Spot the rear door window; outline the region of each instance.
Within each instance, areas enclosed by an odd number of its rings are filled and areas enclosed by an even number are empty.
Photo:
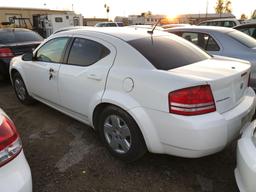
[[[145,38],[128,41],[128,43],[141,53],[150,63],[158,69],[163,70],[168,70],[184,66],[201,61],[211,58],[208,54],[196,46],[183,39],[179,37],[174,35],[164,36],[152,37],[150,36]]]
[[[190,32],[184,32],[182,35],[183,38],[189,41],[203,49],[207,51],[219,51],[220,49],[220,48],[214,39],[210,35],[202,33]]]
[[[236,26],[236,23],[232,21],[225,21],[224,23],[224,27],[231,27],[229,28]]]
[[[238,30],[242,32],[255,38],[256,38],[256,28],[250,27],[252,28],[238,28]]]
[[[93,64],[105,57],[110,53],[109,49],[108,49],[103,45],[97,42],[91,40],[80,38],[76,38],[74,41],[70,51],[68,60],[68,64],[83,66],[88,66]]]

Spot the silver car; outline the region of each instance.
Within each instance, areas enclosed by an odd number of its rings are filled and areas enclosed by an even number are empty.
[[[184,27],[168,29],[166,31],[180,36],[190,41],[206,51],[212,55],[216,55],[235,58],[249,61],[252,65],[251,85],[256,91],[256,40],[253,38],[241,32],[234,29],[221,27],[199,26],[193,26],[189,27]]]

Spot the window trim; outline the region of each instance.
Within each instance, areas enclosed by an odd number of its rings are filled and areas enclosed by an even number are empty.
[[[53,38],[44,43],[44,44],[37,49],[35,55],[34,53],[33,61],[41,62],[46,63],[48,63],[59,64],[64,62],[65,55],[67,50],[67,46],[68,46],[72,38],[71,38],[68,36],[61,36],[63,37],[59,37]],[[60,62],[55,62],[45,61],[41,61],[37,60],[37,55],[39,50],[43,47],[49,42],[57,39],[61,39],[62,38],[67,38],[68,40],[65,47],[64,48],[63,52],[61,56]]]
[[[82,67],[89,67],[93,65],[111,54],[111,50],[106,46],[99,42],[94,39],[90,39],[85,37],[76,36],[71,38],[72,39],[68,44],[67,48],[65,52],[65,56],[63,62],[63,64],[68,65]],[[71,51],[73,44],[76,39],[83,39],[95,42],[106,48],[108,51],[109,49],[109,53],[100,59],[93,63],[89,65],[84,66],[86,65],[74,64],[68,63],[68,61]]]

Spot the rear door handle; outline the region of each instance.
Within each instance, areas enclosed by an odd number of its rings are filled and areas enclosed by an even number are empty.
[[[102,77],[100,75],[92,74],[88,74],[87,78],[88,77],[90,79],[100,81],[102,80]]]

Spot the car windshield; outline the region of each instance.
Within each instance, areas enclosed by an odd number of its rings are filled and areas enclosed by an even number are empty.
[[[169,70],[187,65],[205,60],[211,58],[208,54],[196,46],[189,42],[177,36],[173,35],[169,35],[167,36],[162,36],[152,37],[150,36],[145,38],[133,40],[128,42],[128,43],[140,52],[148,61],[158,69],[163,70]]]
[[[256,40],[253,38],[239,31],[231,31],[233,32],[229,32],[228,35],[237,41],[249,48],[255,48],[256,46]]]
[[[15,31],[5,30],[0,32],[0,44],[4,44],[19,43],[28,42],[37,41],[41,41],[44,39],[41,36],[36,33],[32,31]]]

